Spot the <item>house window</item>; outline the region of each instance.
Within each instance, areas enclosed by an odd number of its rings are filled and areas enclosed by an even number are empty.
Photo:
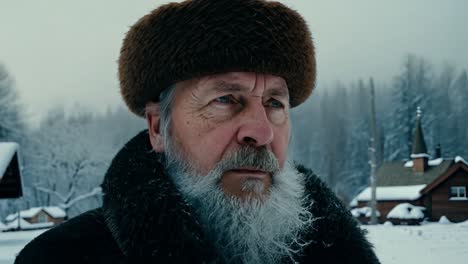
[[[464,186],[454,186],[450,187],[450,200],[466,200],[468,199],[466,193],[466,187]]]
[[[42,213],[41,212],[38,216],[38,223],[44,223],[48,222],[48,219],[46,214]]]

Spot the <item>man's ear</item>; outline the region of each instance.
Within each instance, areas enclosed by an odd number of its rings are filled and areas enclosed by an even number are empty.
[[[160,104],[151,102],[146,105],[146,117],[149,133],[150,141],[153,148],[155,152],[162,152],[164,151],[164,147],[163,138],[160,129],[160,110],[159,105]]]

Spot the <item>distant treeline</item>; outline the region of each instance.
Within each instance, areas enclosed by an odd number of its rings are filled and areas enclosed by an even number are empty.
[[[57,107],[48,112],[37,128],[31,128],[25,124],[24,110],[25,106],[20,105],[13,79],[4,66],[0,65],[0,141],[14,141],[20,143],[20,152],[24,185],[24,197],[16,200],[0,200],[0,222],[8,214],[20,209],[25,209],[30,207],[55,205],[63,208],[69,215],[73,216],[90,209],[100,206],[102,197],[96,188],[101,184],[106,170],[115,154],[127,141],[145,126],[144,120],[135,116],[123,107],[108,111],[104,114],[95,114],[84,108],[78,106],[65,113],[63,108]]]

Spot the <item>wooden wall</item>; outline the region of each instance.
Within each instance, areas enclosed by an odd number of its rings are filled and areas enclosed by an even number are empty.
[[[431,215],[431,221],[438,221],[440,217],[444,215],[450,220],[454,222],[458,222],[468,220],[468,200],[461,201],[457,201],[449,200],[450,196],[450,186],[465,186],[468,193],[468,172],[463,169],[464,168],[459,168],[454,174],[449,177],[446,181],[442,183],[430,192],[432,206]]]

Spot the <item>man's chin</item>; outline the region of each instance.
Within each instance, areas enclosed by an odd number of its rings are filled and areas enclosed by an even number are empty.
[[[256,178],[247,178],[233,184],[228,185],[221,181],[221,187],[226,196],[238,200],[245,201],[264,200],[268,196],[270,187],[272,186],[263,180]]]

